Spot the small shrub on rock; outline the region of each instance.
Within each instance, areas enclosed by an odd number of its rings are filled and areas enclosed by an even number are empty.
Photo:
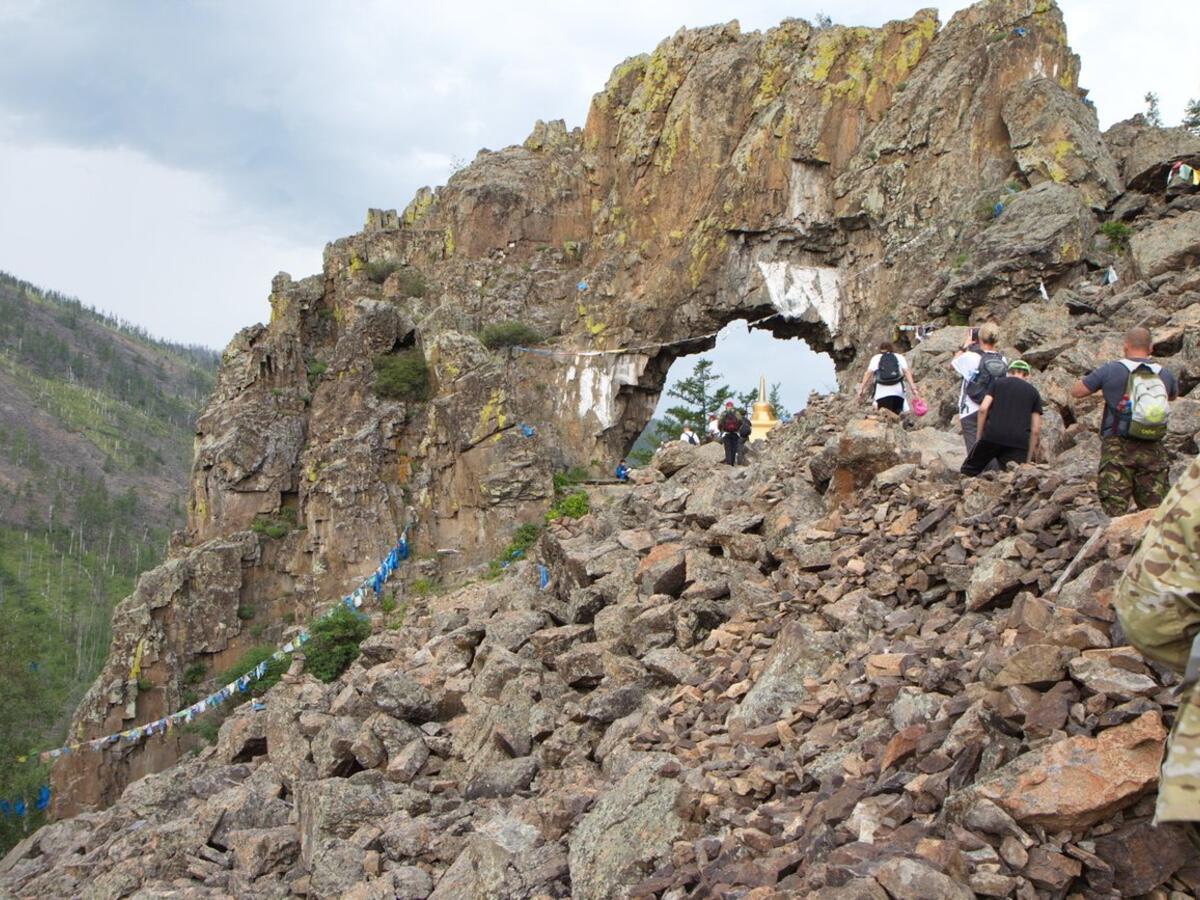
[[[561,496],[545,514],[546,521],[550,522],[560,518],[581,518],[589,513],[590,509],[588,494],[581,490]]]
[[[1106,221],[1100,227],[1100,231],[1108,240],[1111,245],[1120,249],[1124,249],[1128,247],[1133,231],[1131,227],[1120,221]]]
[[[359,655],[359,644],[371,634],[371,626],[366,617],[339,605],[332,613],[316,621],[309,630],[310,639],[304,646],[306,661],[306,671],[323,682],[330,683],[337,679]]]
[[[376,357],[373,362],[375,372],[374,391],[380,398],[412,402],[422,402],[428,399],[429,392],[428,371],[423,354],[417,348]]]
[[[489,349],[493,350],[516,346],[540,344],[543,340],[541,334],[525,323],[513,321],[493,323],[483,328],[479,334],[480,341]]]
[[[368,280],[376,284],[383,284],[392,273],[400,269],[401,265],[398,261],[390,260],[369,261],[364,265],[362,270]]]

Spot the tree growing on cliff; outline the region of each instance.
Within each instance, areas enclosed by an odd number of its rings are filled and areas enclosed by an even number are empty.
[[[1146,105],[1146,110],[1144,114],[1144,118],[1149,125],[1156,127],[1162,127],[1163,123],[1160,110],[1158,96],[1155,92],[1151,91],[1144,94],[1144,101]]]
[[[1181,125],[1194,133],[1200,134],[1200,97],[1189,100],[1185,107],[1184,116]]]

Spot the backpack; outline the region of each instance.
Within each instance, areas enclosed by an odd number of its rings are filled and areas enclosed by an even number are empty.
[[[881,355],[875,375],[876,384],[888,386],[902,383],[903,377],[898,356],[892,352],[886,352]]]
[[[742,417],[738,429],[739,436],[744,437],[748,437],[752,432],[752,425],[748,417]]]
[[[1162,368],[1154,364],[1124,360],[1123,364],[1128,368],[1132,364],[1126,383],[1124,395],[1118,407],[1115,425],[1115,433],[1121,436],[1146,441],[1159,441],[1166,434],[1169,416],[1169,399],[1166,385],[1158,375]]]
[[[998,380],[1007,376],[1007,363],[1002,355],[994,351],[981,351],[981,360],[976,371],[967,382],[965,388],[965,395],[974,403],[981,404],[992,385]]]
[[[740,419],[735,411],[729,410],[724,413],[719,421],[719,427],[722,432],[733,433],[738,431],[740,424]]]

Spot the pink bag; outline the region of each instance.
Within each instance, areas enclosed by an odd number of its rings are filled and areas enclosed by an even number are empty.
[[[924,416],[928,411],[927,404],[919,397],[912,400],[912,409],[914,414],[919,417]]]

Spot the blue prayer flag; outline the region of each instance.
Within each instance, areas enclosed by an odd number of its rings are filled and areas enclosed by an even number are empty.
[[[7,816],[11,815],[11,808],[9,802],[6,800],[0,800],[0,815]]]
[[[13,807],[13,812],[15,816],[22,817],[26,814],[26,806],[25,801],[22,799],[14,802]]]
[[[44,785],[39,788],[36,804],[36,809],[40,811],[46,809],[49,804],[51,795],[49,786]]]
[[[538,564],[539,589],[544,590],[547,588],[549,581],[549,572],[547,567],[542,564]]]

